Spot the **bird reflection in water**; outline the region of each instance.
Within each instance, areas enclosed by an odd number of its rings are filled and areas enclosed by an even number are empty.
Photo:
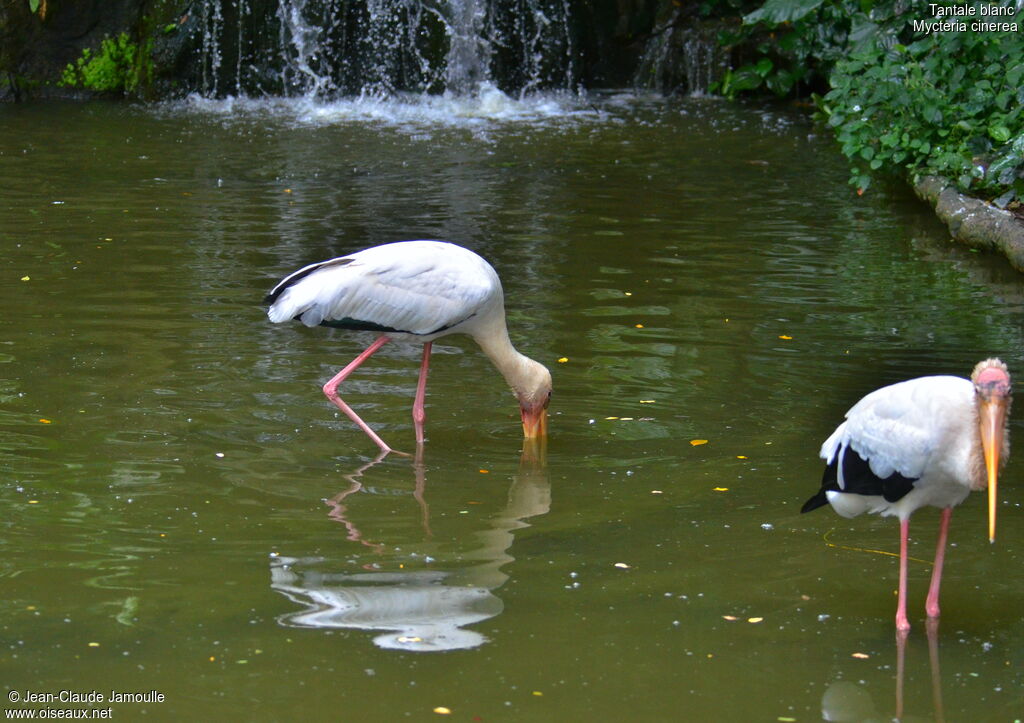
[[[551,499],[542,444],[527,440],[518,473],[513,480],[505,508],[475,533],[475,547],[459,557],[459,561],[474,561],[470,566],[445,570],[439,560],[428,569],[375,571],[367,567],[358,572],[331,572],[333,561],[324,557],[290,557],[274,554],[270,560],[271,587],[305,609],[278,617],[283,626],[379,631],[373,642],[381,648],[425,652],[475,648],[488,641],[484,634],[463,628],[499,615],[504,603],[493,593],[509,579],[501,568],[515,559],[508,553],[516,530],[530,526],[525,520],[549,512]],[[348,516],[353,494],[363,489],[359,477],[383,459],[383,455],[348,476],[351,486],[328,501],[331,517],[346,526],[347,538],[380,553],[384,544],[368,542]],[[416,498],[421,507],[424,532],[430,537],[429,510],[424,497],[426,471],[419,454],[413,464]]]
[[[896,632],[896,645],[895,713],[891,718],[878,712],[875,703],[866,687],[847,680],[837,680],[829,685],[821,698],[822,720],[840,722],[858,722],[891,720],[904,721],[904,683],[906,675],[906,648],[908,636],[902,632]],[[938,647],[938,619],[928,619],[925,624],[928,644],[932,704],[934,710],[931,716],[913,715],[913,719],[932,720],[939,723],[945,722],[941,685],[941,678]]]

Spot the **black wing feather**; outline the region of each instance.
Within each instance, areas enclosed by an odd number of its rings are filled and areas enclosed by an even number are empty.
[[[884,478],[879,477],[871,470],[869,462],[849,446],[844,446],[838,452],[832,462],[826,465],[822,478],[821,489],[803,505],[800,512],[808,512],[828,504],[827,491],[835,491],[870,496],[882,496],[887,502],[896,502],[911,491],[917,478],[908,478],[895,471],[889,476]],[[845,488],[840,488],[838,482],[838,465],[842,459]]]

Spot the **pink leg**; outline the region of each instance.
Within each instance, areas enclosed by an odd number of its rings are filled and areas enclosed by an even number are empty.
[[[337,388],[345,379],[382,346],[390,340],[387,336],[382,335],[336,375],[324,385],[323,390],[324,394],[379,446],[384,453],[393,451],[337,394]]]
[[[900,557],[899,570],[898,601],[896,617],[896,624],[897,632],[905,634],[910,628],[906,613],[907,569],[907,560],[908,554],[907,549],[909,529],[909,519],[902,519],[900,523]]]
[[[425,398],[425,393],[432,343],[427,341],[424,345],[423,354],[419,378],[413,408],[413,418],[416,435],[416,440],[418,446],[424,444],[424,432],[425,410],[424,406]]]
[[[942,509],[939,533],[931,580],[926,601],[926,613],[929,618],[938,618],[940,614],[939,601],[939,595],[949,523],[951,518],[952,507]]]

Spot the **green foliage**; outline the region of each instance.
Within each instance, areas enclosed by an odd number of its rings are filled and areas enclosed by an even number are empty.
[[[908,171],[914,175],[935,174],[953,179],[962,191],[996,200],[1001,207],[1024,198],[1024,34],[1019,31],[972,31],[969,24],[977,19],[968,19],[968,30],[924,33],[908,20],[903,32],[910,35],[908,44],[871,42],[836,64],[831,76],[832,90],[818,103],[852,165],[851,184],[860,189],[869,188],[872,171]],[[981,18],[1018,23],[1018,29],[1024,17]]]
[[[712,89],[729,97],[751,90],[767,91],[781,97],[795,93],[801,88],[824,86],[832,66],[851,47],[865,42],[884,29],[887,18],[892,13],[880,8],[863,8],[870,0],[769,0],[761,8],[745,15],[742,24],[737,30],[723,34],[718,40],[722,45],[742,47],[753,53],[752,61],[727,74],[718,88]]]
[[[953,179],[963,191],[994,199],[1001,207],[1024,197],[1024,11],[1014,16],[951,18],[968,21],[966,31],[925,31],[922,25],[936,22],[928,5],[895,0],[767,0],[762,7],[746,15],[741,29],[720,41],[729,44],[745,43],[755,51],[753,61],[725,74],[716,91],[733,98],[741,92],[767,90],[783,96],[827,80],[831,90],[823,97],[813,96],[851,163],[851,184],[861,190],[868,189],[874,172],[903,172],[940,175]],[[971,29],[972,21],[1017,23],[1017,30]]]
[[[104,38],[98,53],[94,53],[88,48],[83,50],[82,55],[75,63],[67,64],[57,85],[68,87],[80,87],[95,91],[118,92],[132,92],[142,83],[148,82],[152,73],[152,62],[150,56],[150,42],[145,43],[141,46],[131,41],[127,33],[122,33],[115,38]]]

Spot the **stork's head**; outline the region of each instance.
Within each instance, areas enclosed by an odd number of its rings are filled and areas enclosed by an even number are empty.
[[[524,437],[528,439],[547,436],[547,410],[552,390],[552,380],[549,370],[543,365],[532,360],[526,359],[525,369],[514,387],[521,409]]]
[[[1011,381],[1006,365],[998,359],[991,358],[978,363],[972,372],[971,379],[975,390],[980,436],[984,455],[988,493],[989,523],[989,539],[994,542],[995,529],[998,471],[1009,455],[1008,416],[1011,400]]]

